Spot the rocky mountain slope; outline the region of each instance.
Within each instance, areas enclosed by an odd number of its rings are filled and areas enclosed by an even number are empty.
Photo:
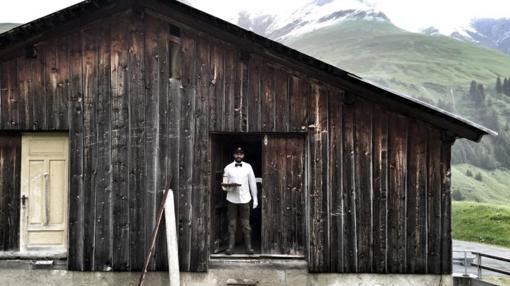
[[[489,18],[483,18],[479,19],[474,19],[469,26],[464,27],[460,27],[453,32],[449,33],[442,32],[434,27],[430,27],[421,31],[425,34],[432,35],[446,35],[459,40],[477,44],[482,46],[499,50],[510,55],[510,18],[491,19]]]

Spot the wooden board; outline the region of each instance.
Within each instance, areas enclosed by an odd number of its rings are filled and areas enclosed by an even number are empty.
[[[227,156],[228,152],[222,144],[218,137],[212,137],[210,144],[211,144],[210,150],[211,164],[211,183],[210,187],[211,199],[211,231],[210,235],[211,237],[210,241],[211,253],[217,253],[225,250],[228,246],[228,226],[227,213],[226,192],[222,191],[220,185],[223,179],[224,168],[227,163],[231,161],[231,157]]]
[[[406,242],[406,272],[413,273],[426,273],[427,261],[426,253],[427,251],[426,219],[427,215],[426,211],[427,203],[426,199],[427,191],[426,187],[427,181],[427,152],[426,127],[418,122],[411,121],[409,132],[408,168],[407,191]]]
[[[209,209],[209,187],[208,180],[209,170],[207,162],[209,157],[208,150],[208,108],[207,110],[210,66],[209,62],[210,56],[210,44],[208,40],[204,38],[200,38],[196,44],[196,54],[197,60],[196,73],[197,77],[196,88],[197,92],[193,102],[195,107],[192,119],[194,123],[193,128],[193,136],[195,139],[193,143],[193,173],[192,177],[193,193],[191,200],[193,218],[191,234],[191,240],[193,243],[191,250],[191,259],[189,268],[201,272],[207,271],[208,267],[209,251],[208,237],[209,223],[208,217]]]
[[[21,140],[19,135],[11,133],[0,133],[0,223],[2,226],[0,229],[0,251],[19,250],[20,218],[20,193],[21,151]]]
[[[428,146],[428,161],[427,165],[428,169],[428,178],[426,195],[427,203],[427,264],[427,273],[441,274],[441,263],[436,262],[441,260],[441,248],[442,226],[441,221],[442,217],[441,194],[442,187],[441,174],[441,144],[437,144],[441,141],[441,135],[439,131],[429,127],[427,128]]]
[[[372,212],[373,194],[373,178],[371,177],[373,164],[372,159],[372,104],[365,101],[361,101],[355,105],[355,149],[354,147],[355,182],[356,227],[357,251],[357,261],[358,259],[357,271],[363,273],[368,273],[372,272],[373,260],[373,216]]]
[[[74,246],[69,248],[68,255],[69,259],[68,264],[68,269],[80,270],[84,270],[83,261],[84,236],[83,223],[83,199],[85,195],[83,180],[84,178],[83,159],[83,104],[82,65],[82,55],[81,38],[79,34],[73,34],[72,38],[73,40],[70,49],[69,65],[70,77],[69,89],[70,95],[69,99],[70,144],[70,197],[69,220],[69,243]],[[39,119],[35,116],[34,127],[40,128]],[[34,102],[39,99],[40,95],[34,93]],[[36,84],[34,88],[37,91],[40,85]],[[37,78],[38,73],[34,71],[34,77]]]
[[[308,111],[313,119],[314,128],[309,136],[309,144],[311,168],[310,173],[309,206],[309,218],[310,224],[309,234],[310,248],[308,269],[312,272],[325,272],[329,271],[330,252],[329,237],[329,221],[328,196],[328,114],[328,100],[329,90],[317,84],[312,84],[311,104]]]
[[[451,225],[451,148],[454,141],[449,135],[442,133],[441,138],[442,143],[441,147],[441,197],[441,270],[442,274],[452,274],[452,263],[449,262],[452,260],[452,248]]]
[[[343,177],[342,173],[343,167],[343,136],[342,132],[343,126],[343,109],[344,107],[342,103],[343,93],[332,92],[329,96],[329,128],[329,150],[328,185],[330,196],[329,205],[330,203],[330,246],[331,248],[330,265],[331,272],[343,272],[344,233],[343,226],[343,212],[344,208],[343,201],[343,187],[342,183]]]
[[[267,145],[264,138],[262,153],[262,169],[263,177],[262,182],[263,194],[259,201],[262,208],[262,214],[261,253],[266,254],[279,254],[300,255],[304,254],[304,204],[304,138],[299,136],[281,136],[273,135],[267,137]]]
[[[408,124],[404,117],[392,115],[389,122],[389,135],[388,139],[389,153],[388,157],[389,169],[388,194],[388,211],[387,215],[388,227],[387,233],[388,257],[388,273],[405,273],[406,235],[406,208],[405,204],[406,196],[406,180],[407,174]]]
[[[97,35],[97,49],[98,53],[96,73],[99,80],[97,84],[97,89],[94,100],[98,103],[95,110],[95,116],[96,120],[94,128],[96,131],[95,167],[97,174],[93,187],[96,193],[96,198],[94,206],[96,209],[96,218],[94,222],[94,227],[95,231],[94,236],[95,245],[94,250],[94,262],[93,269],[98,271],[107,270],[112,266],[111,248],[113,243],[112,236],[112,230],[110,224],[111,218],[112,178],[111,136],[111,115],[110,111],[112,106],[111,103],[110,74],[111,70],[110,53],[110,30],[100,30]]]
[[[356,222],[356,211],[358,210],[355,204],[355,166],[354,147],[355,117],[353,105],[349,104],[344,106],[342,116],[343,114],[343,156],[342,173],[343,191],[342,195],[343,207],[343,233],[344,237],[343,248],[343,255],[342,259],[343,263],[341,272],[357,272],[357,255]]]
[[[129,35],[126,30],[119,27],[128,27],[128,18],[121,17],[115,21],[112,29],[110,50],[111,54],[111,62],[112,112],[111,116],[112,124],[112,136],[111,140],[112,174],[113,181],[112,188],[112,211],[111,224],[113,227],[111,239],[115,241],[112,245],[112,270],[127,270],[130,268],[129,261],[129,231],[130,225],[129,220],[129,216],[128,161],[129,114],[128,87],[128,83],[129,79],[127,70],[128,62],[128,39]]]
[[[192,208],[192,200],[194,187],[192,183],[193,171],[194,137],[195,125],[194,115],[196,105],[195,99],[197,91],[196,72],[197,65],[195,59],[197,55],[196,44],[197,39],[193,37],[185,37],[182,42],[181,50],[182,52],[182,91],[180,116],[180,134],[178,166],[179,170],[178,200],[179,220],[178,228],[179,246],[179,261],[180,269],[184,270],[189,269],[191,261],[191,256],[192,240],[191,242],[193,217]]]
[[[373,241],[374,245],[373,254],[373,271],[380,273],[385,273],[388,268],[388,249],[387,245],[388,239],[387,235],[388,227],[387,217],[388,213],[388,182],[389,178],[388,167],[388,152],[389,148],[388,137],[388,131],[389,119],[388,114],[379,108],[374,108],[373,117],[373,185],[373,231]]]

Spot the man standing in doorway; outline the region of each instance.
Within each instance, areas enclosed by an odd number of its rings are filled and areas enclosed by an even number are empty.
[[[228,186],[222,186],[223,190],[227,191],[228,217],[229,245],[226,254],[232,254],[235,244],[235,237],[237,222],[237,216],[239,214],[244,235],[244,239],[247,252],[250,254],[254,253],[251,243],[250,210],[250,201],[253,197],[253,210],[258,206],[257,191],[255,176],[251,165],[243,161],[244,157],[244,151],[241,147],[237,147],[234,152],[234,157],[235,161],[229,164],[224,168],[223,181]],[[227,184],[234,184],[237,186],[230,186]]]

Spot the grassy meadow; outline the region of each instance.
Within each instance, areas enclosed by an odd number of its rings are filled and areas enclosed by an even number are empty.
[[[469,202],[453,202],[452,209],[452,230],[454,239],[497,245],[510,248],[510,206],[483,203]]]

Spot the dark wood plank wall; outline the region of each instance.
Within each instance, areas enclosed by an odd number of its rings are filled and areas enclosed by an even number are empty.
[[[0,227],[0,251],[15,250],[19,250],[19,235],[20,223],[19,219],[20,201],[20,184],[21,162],[21,138],[18,134],[0,133]]]
[[[395,113],[391,107],[377,105],[325,82],[276,63],[269,55],[242,52],[240,48],[207,33],[184,27],[176,35],[165,21],[137,13],[126,13],[103,19],[64,36],[37,43],[38,57],[31,59],[22,55],[0,62],[0,129],[5,130],[69,130],[71,138],[71,163],[69,268],[73,270],[139,270],[165,185],[173,188],[178,211],[179,259],[181,271],[207,271],[209,248],[209,132],[302,132],[306,134],[309,178],[307,194],[309,234],[308,258],[310,272],[444,273],[451,273],[450,198],[450,157],[451,139],[436,127]],[[151,269],[167,268],[164,235],[158,241]]]
[[[305,251],[304,246],[305,233],[304,229],[305,223],[304,180],[304,159],[305,137],[297,135],[290,136],[280,135],[273,135],[267,137],[267,144],[264,143],[262,154],[263,186],[263,193],[260,199],[262,210],[262,219],[261,252],[267,254],[278,254],[303,255]]]
[[[324,106],[329,106],[329,130],[321,123],[325,115],[316,117],[311,145],[312,179],[310,194],[310,246],[309,269],[314,272],[366,272],[389,273],[451,273],[451,235],[445,229],[451,227],[450,218],[449,165],[451,142],[442,132],[422,122],[395,114],[382,107],[360,99],[341,101],[342,95],[330,96],[328,104],[321,101],[322,92],[320,88],[312,97],[316,97],[313,112]],[[322,190],[321,178],[318,174],[329,173],[328,190]],[[330,152],[324,156],[320,150],[324,139]],[[329,198],[329,213],[324,214],[327,208],[320,203]],[[319,141],[325,131],[329,131],[329,136]],[[330,163],[325,166],[321,165],[324,160]],[[323,233],[329,233],[329,238],[324,238]]]

